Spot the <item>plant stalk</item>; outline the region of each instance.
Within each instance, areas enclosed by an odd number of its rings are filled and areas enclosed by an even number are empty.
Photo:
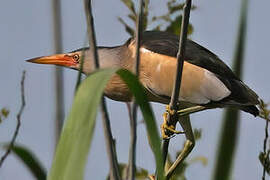
[[[113,180],[119,180],[120,178],[116,153],[116,151],[114,147],[114,143],[111,130],[109,117],[107,109],[106,102],[104,96],[102,96],[101,105],[101,111],[103,124],[105,139],[107,148],[107,152],[109,157],[110,169],[110,173]],[[85,11],[87,22],[87,29],[89,41],[90,49],[92,53],[91,53],[95,61],[95,66],[97,70],[100,66],[99,63],[97,50],[96,43],[96,39],[94,27],[94,21],[92,13],[91,0],[84,0],[85,6]]]
[[[55,147],[58,142],[63,124],[64,120],[64,84],[63,69],[59,67],[55,67],[54,73],[55,77],[55,94],[55,111],[56,109],[55,118]],[[54,45],[55,53],[61,53],[62,51],[62,34],[61,36],[62,31],[61,12],[61,4],[60,0],[52,0],[53,18],[53,24],[54,32],[53,30]]]
[[[130,120],[130,132],[131,138],[129,154],[129,159],[128,178],[129,180],[133,180],[135,179],[136,163],[136,150],[137,130],[137,112],[138,106],[135,101],[136,100],[133,100],[132,113],[132,117]],[[143,14],[144,4],[144,0],[140,0],[138,16],[137,15],[136,35],[136,60],[135,69],[135,73],[139,78],[140,62],[140,47],[141,39],[143,28]]]
[[[185,51],[185,47],[187,36],[190,12],[192,1],[193,0],[186,0],[186,2],[184,8],[181,30],[179,40],[179,47],[177,55],[177,65],[175,81],[173,92],[171,98],[170,104],[170,109],[176,111],[178,110],[178,99],[179,99],[181,83],[182,75],[184,61]],[[165,165],[170,141],[169,139],[165,139],[167,140],[163,140],[163,146],[162,148],[164,165]],[[168,125],[173,125],[175,126],[178,120],[178,116],[176,112],[174,115],[170,115],[168,121]]]

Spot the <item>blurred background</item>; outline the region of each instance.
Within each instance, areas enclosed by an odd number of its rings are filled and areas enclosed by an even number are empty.
[[[0,7],[0,49],[1,54],[0,63],[0,108],[5,107],[11,111],[7,119],[0,124],[0,143],[9,142],[13,134],[16,124],[16,115],[21,105],[20,94],[20,83],[22,71],[26,70],[25,88],[26,106],[21,119],[22,123],[16,142],[28,147],[36,156],[47,170],[50,168],[55,148],[55,89],[54,66],[49,66],[26,63],[25,60],[33,57],[54,54],[52,1],[39,1],[31,0],[23,1],[15,0],[11,1],[3,0]],[[225,63],[231,66],[234,51],[240,12],[240,0],[217,1],[213,0],[194,0],[193,4],[198,8],[191,12],[190,23],[194,26],[194,31],[190,37],[219,56]],[[266,35],[270,32],[269,15],[270,1],[258,1],[251,0],[249,4],[247,35],[243,81],[253,89],[266,102],[270,102],[269,69],[270,64],[269,57],[269,48],[270,36]],[[232,175],[232,179],[260,179],[262,174],[262,167],[259,162],[258,156],[263,147],[265,121],[242,112],[241,117],[238,142]],[[197,113],[191,116],[193,127],[202,129],[202,135],[188,159],[202,155],[208,159],[208,163],[205,167],[200,163],[194,163],[187,169],[186,174],[187,179],[210,179],[215,162],[216,151],[222,123],[222,109],[216,109]],[[124,43],[129,37],[123,26],[116,18],[121,17],[125,19],[129,11],[119,0],[93,0],[93,11],[98,45],[107,46],[112,46]],[[61,9],[63,52],[68,52],[85,46],[86,38],[86,23],[84,12],[83,1],[61,0]],[[116,140],[116,146],[119,162],[128,162],[129,126],[126,104],[108,100],[108,106],[110,114],[113,134]],[[95,179],[105,179],[108,172],[108,163],[100,116],[98,116],[94,138],[89,156],[85,179],[89,179],[95,174]],[[138,124],[137,165],[146,169],[153,173],[155,169],[154,158],[148,144],[144,125]],[[9,155],[0,171],[0,180],[23,179],[34,179],[21,162],[11,154]],[[68,113],[72,103],[77,75],[76,71],[64,69],[64,110],[65,118]],[[149,10],[149,16],[157,16],[167,11],[166,2],[160,0],[150,1]],[[174,154],[182,148],[184,136],[178,136],[171,141],[170,152]],[[165,109],[164,105],[154,103],[153,106],[158,125],[162,124],[162,114]],[[0,148],[0,157],[5,152]],[[152,30],[150,25],[148,30]]]

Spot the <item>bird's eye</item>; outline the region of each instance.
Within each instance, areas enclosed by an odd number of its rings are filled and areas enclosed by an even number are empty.
[[[73,59],[77,62],[79,62],[79,58],[80,58],[78,54],[74,54],[76,55],[73,55]]]

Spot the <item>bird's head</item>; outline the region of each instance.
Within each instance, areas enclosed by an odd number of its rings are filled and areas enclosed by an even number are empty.
[[[83,68],[83,73],[87,74],[93,71],[93,64],[94,62],[89,59],[89,50],[78,50],[70,53],[58,54],[56,54],[48,56],[44,56],[33,58],[25,61],[27,61],[28,62],[42,64],[49,64],[61,66],[77,70],[79,70],[81,66],[82,61],[84,61]],[[82,60],[84,55],[84,60]]]

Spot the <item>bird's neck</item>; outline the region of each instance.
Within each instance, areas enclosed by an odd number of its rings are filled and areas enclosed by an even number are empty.
[[[123,45],[122,46],[108,47],[98,47],[97,52],[98,50],[98,53],[100,68],[111,68],[115,67],[122,68],[130,69],[128,66],[133,63],[129,62],[131,56],[127,46]],[[84,63],[84,73],[87,74],[88,74],[94,71],[95,69],[94,59],[92,55],[90,54],[92,53],[89,48],[85,53],[86,53],[85,56],[86,59]]]
[[[119,47],[98,47],[98,53],[100,68],[104,68],[115,67],[119,66],[120,62],[120,58],[119,57],[121,53]]]
[[[124,59],[125,55],[125,48],[127,47],[121,46],[116,46],[114,47],[98,47],[98,51],[100,67],[103,68],[117,67],[121,67],[121,65]]]

